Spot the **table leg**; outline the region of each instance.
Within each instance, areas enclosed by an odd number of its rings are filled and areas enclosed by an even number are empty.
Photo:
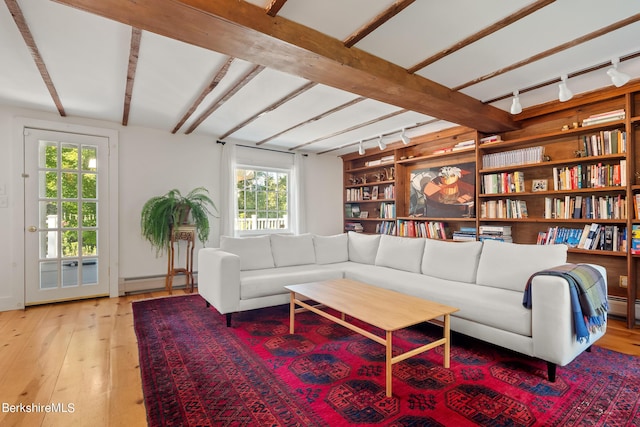
[[[444,318],[444,326],[443,324],[445,342],[444,345],[444,367],[449,369],[450,365],[450,315],[445,313]]]
[[[294,334],[295,324],[295,292],[291,291],[290,294],[290,334]]]
[[[392,397],[392,331],[386,331],[386,397]]]

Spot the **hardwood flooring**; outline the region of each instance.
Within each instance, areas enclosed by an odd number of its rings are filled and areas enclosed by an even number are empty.
[[[167,292],[152,292],[111,299],[104,298],[31,307],[24,310],[0,312],[0,414],[0,426],[124,426],[131,427],[147,425],[140,378],[136,338],[133,330],[132,301],[147,298],[165,296]],[[629,331],[623,321],[610,319],[606,336],[597,342],[599,346],[640,357],[640,326]],[[46,412],[43,408],[33,407],[31,413],[15,411],[10,405],[30,405],[32,402],[42,406],[52,403],[69,412]],[[177,290],[173,295],[182,295],[185,291]]]

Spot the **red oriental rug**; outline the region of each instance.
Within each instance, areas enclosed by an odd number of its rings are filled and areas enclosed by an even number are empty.
[[[385,398],[384,347],[312,313],[296,315],[296,334],[289,335],[288,305],[234,314],[232,328],[226,328],[225,318],[212,308],[207,308],[200,295],[190,295],[133,302],[134,326],[138,339],[143,391],[150,426],[450,426],[640,426],[640,359],[594,346],[592,353],[584,353],[566,367],[559,367],[556,383],[546,382],[546,363],[454,333],[450,369],[442,368],[442,347],[395,364],[393,374],[393,397]],[[394,347],[403,352],[434,340],[441,332],[437,326],[425,324],[394,334]]]

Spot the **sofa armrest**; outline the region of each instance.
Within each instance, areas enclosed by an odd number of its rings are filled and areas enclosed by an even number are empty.
[[[561,366],[566,365],[603,335],[606,329],[606,325],[599,331],[591,334],[588,342],[578,343],[574,329],[572,310],[569,286],[566,280],[560,277],[543,275],[534,277],[531,285],[532,297],[532,327],[533,349],[534,356]],[[606,282],[606,270],[603,266],[591,265],[601,272]]]
[[[221,314],[232,313],[239,310],[240,292],[240,259],[238,255],[223,251],[217,248],[204,248],[199,250],[198,255],[198,290],[200,294],[205,300],[216,308]]]

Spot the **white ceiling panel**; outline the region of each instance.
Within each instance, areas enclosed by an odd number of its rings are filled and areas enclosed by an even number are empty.
[[[481,107],[480,103],[507,96],[491,105],[509,111],[512,90],[522,90],[521,103],[525,108],[557,99],[557,83],[526,92],[530,87],[610,61],[614,56],[629,56],[640,52],[640,0],[557,0],[530,15],[451,54],[418,71],[417,75],[452,89],[469,82],[479,81],[459,90],[459,95]],[[48,0],[16,0],[68,115],[121,123],[125,102],[125,92],[132,27]],[[329,115],[330,110],[358,98],[359,85],[344,84],[338,89],[319,84],[238,129],[224,140],[251,145],[270,139],[263,147],[287,150],[315,140],[299,150],[312,153],[329,151],[333,155],[356,151],[358,147],[338,148],[389,133],[390,142],[398,139],[398,130],[435,119],[429,115],[413,111],[385,119],[380,117],[403,108],[403,92],[398,88],[395,101],[384,103],[374,100],[378,93],[367,93],[366,100]],[[536,2],[532,0],[451,0],[444,2],[417,0],[369,34],[351,49],[337,49],[333,60],[352,68],[364,50],[396,66],[408,68]],[[128,125],[155,128],[170,132],[200,96],[229,57],[223,54],[193,46],[143,30],[128,119]],[[248,61],[235,59],[224,77],[178,131],[185,134],[209,107],[224,99],[216,110],[196,127],[194,133],[216,139],[309,82],[303,78],[279,71],[277,66],[262,71],[232,96],[225,96],[255,65]],[[0,104],[56,113],[57,109],[5,1],[0,6]],[[397,2],[393,0],[286,0],[276,15],[342,41]],[[612,85],[605,74],[606,68],[569,79],[569,87],[577,94]],[[576,43],[580,38],[631,17],[638,21],[584,43]],[[619,69],[637,80],[640,76],[640,57],[621,63]],[[410,136],[454,126],[449,122],[442,120],[408,131]],[[265,15],[271,0],[248,0],[265,12],[263,25],[273,18]],[[532,61],[532,57],[557,49],[565,43],[575,46]],[[85,5],[100,5],[100,0],[82,0]],[[146,7],[163,7],[163,3],[145,3]],[[139,3],[122,0],[130,8]],[[520,62],[526,64],[502,73]],[[338,78],[324,80],[334,85]],[[425,99],[433,95],[426,88]],[[375,140],[365,144],[374,147]],[[383,66],[376,73],[386,72]]]

